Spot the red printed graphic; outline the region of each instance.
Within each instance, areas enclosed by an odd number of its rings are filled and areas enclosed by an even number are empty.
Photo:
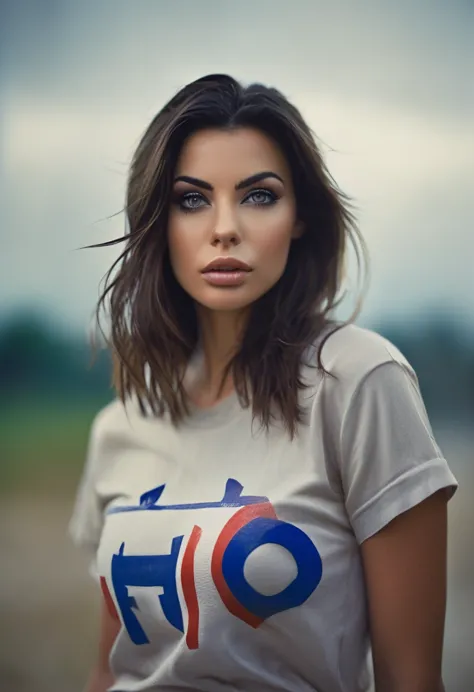
[[[114,620],[119,621],[119,617],[114,603],[108,587],[106,581],[105,577],[101,576],[100,579],[100,585],[107,609],[110,615]]]
[[[262,503],[244,507],[231,517],[222,530],[217,540],[213,551],[211,563],[211,574],[217,590],[228,611],[246,623],[254,628],[258,628],[262,623],[264,619],[248,611],[235,597],[232,593],[227,584],[222,571],[222,559],[225,551],[230,541],[238,531],[252,520],[256,518],[265,517],[276,519],[275,511],[270,503]]]
[[[189,649],[198,649],[199,614],[199,607],[194,577],[194,563],[196,550],[203,530],[199,526],[194,526],[184,553],[181,570],[181,577],[183,593],[188,613],[188,625],[186,635],[186,642]]]

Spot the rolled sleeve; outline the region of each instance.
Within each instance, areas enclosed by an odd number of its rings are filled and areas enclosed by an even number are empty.
[[[375,368],[366,375],[355,390],[342,421],[340,441],[341,457],[341,476],[347,512],[358,542],[362,542],[379,531],[400,514],[410,509],[441,489],[446,489],[448,499],[453,495],[457,487],[457,482],[435,440],[422,398],[415,373],[410,367],[394,360],[385,363]]]

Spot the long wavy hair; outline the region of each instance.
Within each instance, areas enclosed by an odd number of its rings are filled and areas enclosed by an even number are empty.
[[[314,137],[298,110],[277,90],[258,83],[245,87],[230,76],[213,74],[194,81],[180,90],[155,117],[145,132],[132,159],[128,181],[125,212],[128,222],[128,233],[118,239],[89,247],[99,247],[124,242],[126,247],[107,273],[96,311],[97,323],[113,356],[113,384],[121,400],[133,395],[138,399],[141,410],[160,416],[168,414],[176,426],[190,413],[184,383],[184,375],[199,340],[199,327],[193,300],[182,288],[173,274],[168,249],[167,226],[175,168],[184,142],[192,134],[203,129],[253,127],[266,134],[281,148],[290,166],[296,198],[297,215],[305,230],[301,238],[292,242],[285,271],[273,288],[253,304],[242,340],[224,375],[232,374],[235,388],[243,407],[252,407],[253,416],[266,428],[278,417],[293,438],[302,417],[298,393],[304,386],[301,369],[305,354],[329,325],[334,325],[319,342],[317,367],[328,375],[321,362],[321,351],[327,337],[357,317],[360,303],[349,320],[337,323],[331,319],[331,313],[340,302],[348,240],[353,244],[360,276],[363,261],[367,259],[366,247],[356,225],[349,198],[338,188],[328,171]],[[102,330],[100,317],[104,310],[109,320],[108,335]]]

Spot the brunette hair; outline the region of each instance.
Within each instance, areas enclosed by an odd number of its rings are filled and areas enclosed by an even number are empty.
[[[277,90],[257,83],[246,87],[227,75],[213,74],[194,81],[181,89],[155,117],[142,137],[131,163],[125,209],[130,230],[125,236],[109,242],[91,246],[96,248],[125,241],[125,248],[107,274],[96,312],[98,323],[112,353],[114,363],[113,384],[121,400],[136,395],[142,411],[162,416],[167,412],[176,426],[189,412],[183,377],[198,340],[198,324],[193,301],[176,280],[170,264],[167,236],[167,223],[175,167],[183,144],[190,135],[202,129],[252,127],[262,131],[279,145],[290,166],[296,198],[297,214],[305,229],[302,237],[292,242],[286,268],[276,285],[252,305],[250,317],[238,351],[228,366],[227,373],[232,372],[236,390],[243,407],[251,406],[254,415],[267,429],[277,414],[293,438],[302,417],[297,395],[302,388],[301,367],[306,352],[329,324],[335,327],[320,340],[316,366],[328,375],[321,362],[321,350],[330,334],[354,320],[360,308],[345,322],[336,324],[329,315],[339,303],[348,240],[352,242],[360,272],[362,259],[366,260],[366,248],[355,223],[348,197],[341,192],[328,172],[314,137],[298,110]],[[109,333],[106,337],[100,325],[100,312],[105,309],[110,321]]]

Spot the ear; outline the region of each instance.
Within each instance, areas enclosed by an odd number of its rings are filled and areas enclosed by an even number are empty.
[[[303,234],[305,230],[305,229],[304,225],[302,221],[297,221],[293,229],[292,235],[292,239],[299,239]]]

